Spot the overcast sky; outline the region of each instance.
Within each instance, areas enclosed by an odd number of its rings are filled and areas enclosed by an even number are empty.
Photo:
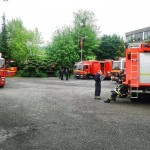
[[[72,25],[73,17],[73,12],[76,12],[81,9],[93,11],[97,20],[96,25],[100,26],[101,34],[108,34],[112,35],[113,33],[117,34],[121,36],[125,36],[125,33],[131,31],[142,28],[150,26],[150,0],[10,0],[5,2],[2,0],[0,0],[0,15],[1,17],[5,11],[6,19],[10,20],[13,18],[19,18],[23,21],[24,25],[27,29],[33,29],[37,27],[41,33],[44,40],[47,41],[51,41],[51,37],[53,32],[58,28],[60,28],[65,25]],[[2,19],[0,19],[0,24],[2,24]]]

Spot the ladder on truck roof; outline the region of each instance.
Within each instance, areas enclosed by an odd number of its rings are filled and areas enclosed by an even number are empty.
[[[131,73],[130,71],[131,79],[131,84],[130,88],[131,94],[131,98],[138,98],[138,86],[139,78],[138,73],[139,75],[139,68],[138,70],[139,64],[139,63],[138,59],[139,61],[138,57],[139,59],[138,50],[137,50],[133,52],[131,52],[131,71],[130,69]]]

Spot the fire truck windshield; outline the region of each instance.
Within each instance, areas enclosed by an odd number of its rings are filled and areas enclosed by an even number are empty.
[[[76,65],[75,68],[77,70],[82,70],[83,68],[83,66],[81,65]]]
[[[0,59],[0,67],[1,69],[4,65],[4,59]]]
[[[115,70],[120,70],[121,68],[121,62],[119,61],[115,61],[114,60],[112,69]]]

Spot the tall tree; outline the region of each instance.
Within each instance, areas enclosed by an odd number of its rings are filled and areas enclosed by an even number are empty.
[[[8,45],[11,53],[11,59],[16,60],[20,67],[20,65],[25,63],[31,55],[38,55],[39,51],[39,45],[41,44],[40,35],[37,29],[35,29],[35,31],[28,30],[24,27],[23,22],[19,19],[11,19],[13,20],[9,21],[7,27],[8,31],[9,41]]]
[[[10,55],[8,47],[8,37],[7,33],[8,35],[6,24],[5,13],[2,17],[3,22],[2,25],[2,31],[0,35],[0,51],[5,59],[9,59],[10,57]]]
[[[73,38],[73,32],[72,28],[68,27],[64,27],[61,29],[59,29],[55,32],[53,37],[52,44],[49,45],[47,49],[48,51],[48,55],[50,62],[50,64],[57,64],[58,67],[62,67],[63,66],[68,67],[72,67],[75,62],[80,58],[77,57],[79,57],[77,53],[76,54],[77,44],[74,43]]]
[[[96,52],[99,46],[100,42],[99,38],[98,38],[100,31],[99,32],[99,27],[96,26],[96,22],[95,15],[93,12],[90,11],[80,10],[76,13],[74,13],[74,26],[75,34],[74,38],[79,40],[80,41],[82,40],[83,47],[82,45],[83,60],[92,59],[96,58],[95,53]],[[79,53],[81,52],[80,50]]]
[[[79,12],[75,13],[74,14],[74,22],[73,27],[64,27],[60,29],[59,29],[54,33],[52,41],[47,48],[48,52],[48,57],[51,62],[51,63],[55,63],[59,66],[58,67],[64,66],[68,66],[68,64],[71,68],[73,66],[75,62],[77,62],[81,60],[81,53],[82,55],[82,60],[93,59],[96,57],[94,53],[98,49],[100,41],[98,37],[97,39],[98,33],[98,29],[95,25],[95,21],[94,23],[95,18],[94,13],[87,11],[80,10]],[[79,46],[81,43],[82,42],[83,43],[82,48]]]

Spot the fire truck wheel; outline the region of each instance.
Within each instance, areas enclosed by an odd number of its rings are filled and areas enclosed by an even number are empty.
[[[89,75],[86,75],[86,79],[89,79]]]
[[[79,79],[79,77],[75,76],[74,79]]]

